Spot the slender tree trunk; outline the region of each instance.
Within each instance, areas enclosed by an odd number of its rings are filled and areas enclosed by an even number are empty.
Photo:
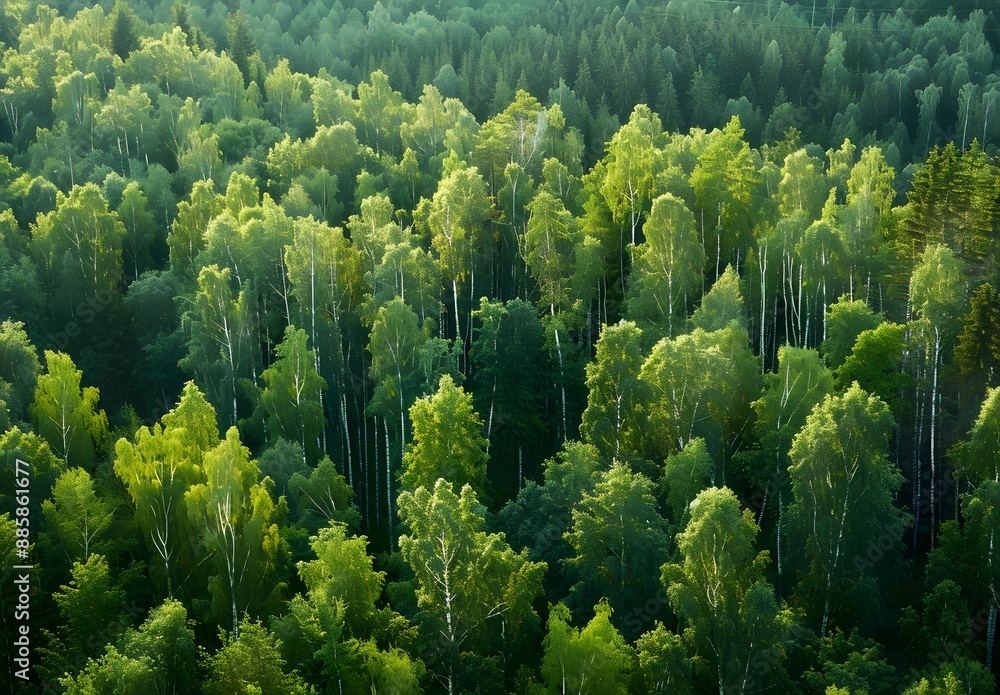
[[[346,447],[346,458],[347,478],[348,486],[353,489],[353,463],[347,413],[346,391],[341,396],[340,410],[342,427],[344,434],[344,439]]]
[[[962,146],[962,151],[964,154],[966,147],[966,139],[968,127],[969,112],[971,105],[971,95],[967,98],[966,107],[966,111],[963,129]]]
[[[458,302],[457,284],[453,275],[452,281],[452,285],[454,301],[454,313],[456,325],[455,327],[456,331],[456,342],[462,338],[462,334],[460,326]],[[461,363],[459,368],[464,372],[464,348],[460,354]]]
[[[374,464],[372,471],[374,482],[375,514],[375,526],[377,527],[380,523],[380,487],[379,450],[379,424],[377,415],[373,417],[373,425],[374,429],[373,436],[373,442]],[[385,453],[387,458],[388,452]]]
[[[758,267],[760,271],[760,290],[761,294],[760,303],[761,308],[760,319],[760,329],[759,352],[761,359],[761,373],[763,374],[765,370],[765,323],[766,289],[767,253],[766,244],[760,251],[758,257]]]
[[[554,329],[554,334],[560,368],[561,407],[562,423],[562,441],[567,440],[566,393],[564,375],[564,366],[558,329]]]
[[[936,486],[936,426],[937,404],[937,387],[940,357],[941,339],[939,328],[935,326],[935,340],[932,385],[930,435],[930,547],[933,551],[935,538],[936,508],[935,490]]]
[[[367,369],[362,355],[362,368],[363,372],[362,385],[362,406],[358,415],[361,426],[361,435],[362,441],[359,445],[363,452],[362,475],[364,481],[365,491],[365,503],[366,513],[369,518],[371,513],[369,493],[369,472],[370,468],[368,459],[369,453],[369,439],[367,433],[367,416],[365,412],[368,403],[367,394]]]
[[[624,266],[624,232],[623,228],[620,232],[620,273],[623,298],[626,293]]]
[[[717,224],[717,250],[715,274],[715,281],[718,281],[720,273],[721,251],[721,208],[720,210],[720,215]]]
[[[391,471],[389,451],[389,437],[387,423],[383,420],[383,427],[385,436],[386,458],[385,481],[387,508],[386,514],[388,533],[388,543],[390,554],[393,550],[394,542],[392,502]]]
[[[985,667],[988,672],[992,670],[992,664],[994,648],[997,617],[997,605],[996,600],[993,600],[990,606],[989,613],[986,639],[987,643],[987,647],[985,659]]]
[[[780,593],[781,587],[781,582],[783,566],[782,545],[783,519],[783,491],[780,486],[778,491],[779,501],[778,519],[776,537],[776,554],[778,578],[778,588]]]
[[[667,272],[668,292],[668,334],[671,339],[673,336],[673,304],[674,300],[672,288],[672,272]]]
[[[474,259],[470,265],[470,304],[468,312],[468,317],[466,333],[462,339],[463,348],[462,353],[466,354],[471,343],[472,317],[475,305],[475,291],[474,293],[475,278]],[[466,372],[468,378],[470,366],[467,360],[465,364]]]
[[[518,489],[522,489],[524,480],[523,471],[523,444],[519,442],[518,451],[518,478],[519,482]]]
[[[914,460],[915,482],[915,510],[914,533],[914,557],[916,559],[922,503],[922,464],[920,452],[922,448],[925,404],[923,390],[917,389],[918,410],[917,421],[915,425],[915,445]],[[920,378],[919,369],[918,370],[918,378]]]
[[[491,438],[492,424],[494,412],[496,388],[497,388],[497,377],[495,374],[494,379],[487,424],[486,443],[486,449],[487,457],[489,454],[489,450],[491,442]]]

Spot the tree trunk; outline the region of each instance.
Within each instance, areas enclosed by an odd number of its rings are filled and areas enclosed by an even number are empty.
[[[383,422],[384,428],[386,452],[386,476],[385,480],[387,507],[386,515],[388,531],[389,551],[392,552],[394,543],[393,530],[392,505],[391,470],[389,452],[389,439],[387,423]]]
[[[340,406],[341,414],[341,422],[344,434],[344,439],[346,446],[346,458],[347,478],[348,486],[353,489],[353,465],[350,436],[347,414],[346,392],[341,394],[341,402]]]
[[[380,477],[378,447],[379,449],[379,433],[378,420],[377,416],[373,416],[374,435],[373,436],[374,460],[373,472],[374,482],[375,514],[375,526],[377,527],[380,522],[380,504],[379,483]]]
[[[497,378],[495,374],[487,423],[486,444],[486,449],[487,457],[489,454],[489,450],[491,442],[491,436],[493,416],[494,414],[495,398],[497,383]]]
[[[778,578],[778,588],[780,593],[781,586],[782,570],[783,566],[782,561],[782,545],[781,541],[783,528],[783,490],[779,487],[778,496],[779,494],[779,509],[778,514],[776,554]]]
[[[985,659],[985,667],[988,672],[992,670],[992,663],[995,640],[995,636],[997,616],[997,604],[995,600],[990,605],[986,639],[987,643],[987,647]]]
[[[523,474],[523,444],[519,443],[518,452],[518,474],[519,484],[518,488],[521,489],[523,486],[524,477]]]
[[[562,425],[562,441],[565,441],[567,437],[566,396],[566,392],[564,380],[564,367],[559,336],[558,329],[554,329],[554,334],[560,368],[561,405]]]
[[[996,627],[997,609],[997,598],[994,591],[991,597],[986,639],[987,645],[985,661],[985,667],[987,671],[991,671]],[[990,573],[992,576],[993,562],[994,535],[995,529],[991,529],[989,546],[988,565],[990,569]]]
[[[936,474],[936,458],[935,454],[936,440],[937,386],[940,356],[941,340],[939,329],[935,326],[935,340],[932,385],[930,435],[930,546],[930,550],[934,549],[936,514],[935,502]]]
[[[761,373],[763,374],[765,370],[765,323],[766,289],[767,253],[766,244],[760,251],[758,257],[758,267],[760,271],[761,312],[760,325],[759,353],[761,358]]]
[[[456,343],[460,340],[462,336],[460,326],[458,302],[457,285],[454,275],[452,279],[452,284],[454,303],[454,315],[456,324],[455,329]],[[460,370],[464,372],[464,348],[460,354],[461,361],[460,366]]]

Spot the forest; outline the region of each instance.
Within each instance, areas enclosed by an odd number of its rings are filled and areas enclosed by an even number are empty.
[[[169,0],[0,0],[0,678],[19,694],[587,694],[993,695],[1000,666],[995,654],[1000,582],[1000,461],[1000,22],[988,2],[908,0],[878,8],[860,0],[627,0],[514,0]]]

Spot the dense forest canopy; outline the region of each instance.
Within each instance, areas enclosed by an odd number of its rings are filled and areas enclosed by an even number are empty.
[[[4,632],[30,634],[30,668],[18,663],[18,645],[3,640],[3,676],[22,693],[760,693],[987,695],[996,691],[995,626],[1000,597],[1000,328],[1000,25],[991,7],[920,0],[879,8],[863,2],[568,2],[198,2],[97,4],[0,0],[0,546]],[[12,566],[34,563],[22,593]],[[24,594],[31,619],[14,617]]]

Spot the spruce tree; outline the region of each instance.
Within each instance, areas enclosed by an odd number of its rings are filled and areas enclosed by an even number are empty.
[[[112,51],[124,61],[128,58],[131,53],[139,48],[139,38],[137,28],[138,19],[131,7],[125,0],[116,0],[113,11],[110,16],[111,28],[111,43]]]

